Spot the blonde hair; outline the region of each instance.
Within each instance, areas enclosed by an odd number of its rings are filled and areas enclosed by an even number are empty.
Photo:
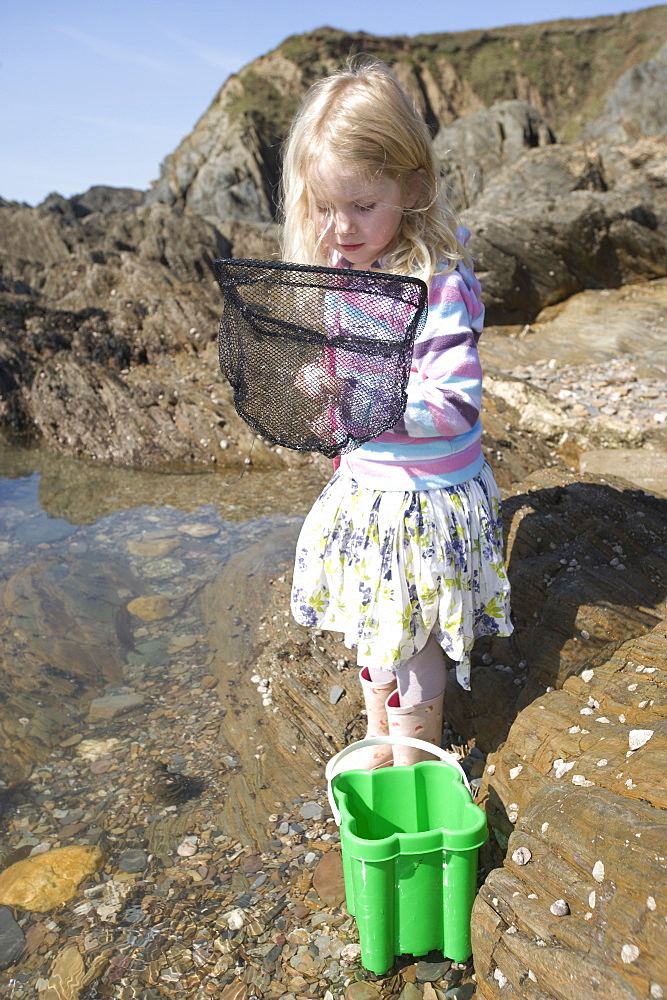
[[[451,270],[459,259],[470,264],[468,254],[456,237],[456,220],[453,210],[439,197],[440,165],[434,151],[428,127],[398,80],[385,64],[365,58],[319,81],[309,89],[293,122],[285,144],[282,179],[283,257],[288,261],[310,264],[330,264],[313,220],[313,195],[309,182],[313,164],[327,153],[342,163],[359,170],[370,179],[383,176],[398,182],[404,194],[417,175],[420,180],[420,192],[414,207],[406,208],[396,236],[386,249],[383,257],[384,267],[393,273],[414,275],[427,281],[446,259]]]

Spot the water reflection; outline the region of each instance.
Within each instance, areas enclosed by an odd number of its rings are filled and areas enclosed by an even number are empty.
[[[250,470],[243,472],[159,473],[151,471],[99,465],[91,461],[70,459],[37,449],[8,448],[0,446],[0,478],[29,480],[38,475],[40,507],[50,516],[62,518],[74,524],[89,524],[110,513],[146,505],[157,507],[168,506],[190,512],[205,504],[214,504],[221,519],[232,521],[246,520],[269,514],[294,514],[305,516],[326,479],[327,469],[318,455],[313,464],[277,472],[263,473]],[[23,487],[16,485],[17,496],[28,500],[32,487],[25,481]],[[0,502],[7,496],[8,485],[0,483]]]

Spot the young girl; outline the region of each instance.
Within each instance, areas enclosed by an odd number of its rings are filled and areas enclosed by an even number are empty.
[[[286,143],[283,179],[285,260],[356,269],[375,269],[422,278],[429,286],[428,318],[415,343],[404,417],[390,430],[345,455],[306,519],[297,546],[292,597],[292,614],[301,624],[343,632],[347,647],[356,647],[370,735],[414,736],[440,745],[447,655],[456,662],[457,681],[468,691],[473,640],[484,634],[510,635],[509,588],[503,560],[499,492],[480,448],[481,369],[477,349],[485,312],[465,244],[469,233],[456,227],[452,211],[438,198],[439,167],[427,128],[395,76],[382,63],[364,62],[321,80],[308,91]],[[427,756],[411,748],[384,746],[361,749],[346,759],[346,766],[367,767],[412,763]]]

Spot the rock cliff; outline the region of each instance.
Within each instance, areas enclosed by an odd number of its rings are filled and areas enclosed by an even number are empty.
[[[663,6],[618,16],[553,22],[495,29],[405,37],[385,37],[323,28],[306,35],[293,36],[228,79],[189,135],[163,163],[160,177],[147,198],[187,206],[194,212],[217,219],[269,220],[275,217],[279,169],[279,147],[302,92],[311,83],[340,65],[349,55],[362,52],[385,60],[392,64],[431,127],[442,151],[452,148],[454,163],[466,158],[472,171],[476,154],[469,127],[445,131],[451,123],[502,102],[522,101],[533,106],[530,126],[509,127],[505,146],[534,146],[553,139],[553,132],[562,140],[571,141],[581,136],[583,127],[595,117],[625,71],[633,73],[632,99],[638,103],[647,87],[657,95],[643,113],[633,136],[656,133],[655,121],[665,114],[657,97],[660,90],[650,63],[667,37],[667,20]],[[614,107],[624,106],[626,89],[622,86]]]

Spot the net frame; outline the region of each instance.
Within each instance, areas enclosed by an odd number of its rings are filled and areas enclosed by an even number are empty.
[[[263,439],[297,451],[318,451],[331,458],[348,452],[393,426],[403,413],[407,402],[407,389],[414,342],[425,321],[428,303],[428,287],[421,279],[372,270],[358,270],[274,261],[220,258],[212,264],[224,301],[218,336],[219,364],[232,389],[236,412]],[[270,345],[276,358],[281,344],[288,359],[300,351],[306,356],[321,356],[335,374],[335,390],[305,431],[306,417],[301,422],[301,431],[293,425],[285,430],[256,404],[263,387],[252,367],[261,340]],[[345,359],[358,369],[363,359],[375,359],[365,374],[364,400],[367,427],[341,418],[345,397],[359,392],[359,377],[344,373],[345,365],[336,362]],[[316,310],[318,323],[299,322],[299,308],[289,320],[271,308],[272,292],[275,300],[297,293],[302,301],[321,299]],[[336,322],[326,319],[325,312],[336,302],[356,301],[369,304],[351,333],[340,328],[340,305]],[[282,397],[288,413],[294,406],[296,381],[288,379],[273,390]],[[304,411],[317,409],[304,397],[300,402]],[[372,364],[386,376],[378,375],[373,389]]]

